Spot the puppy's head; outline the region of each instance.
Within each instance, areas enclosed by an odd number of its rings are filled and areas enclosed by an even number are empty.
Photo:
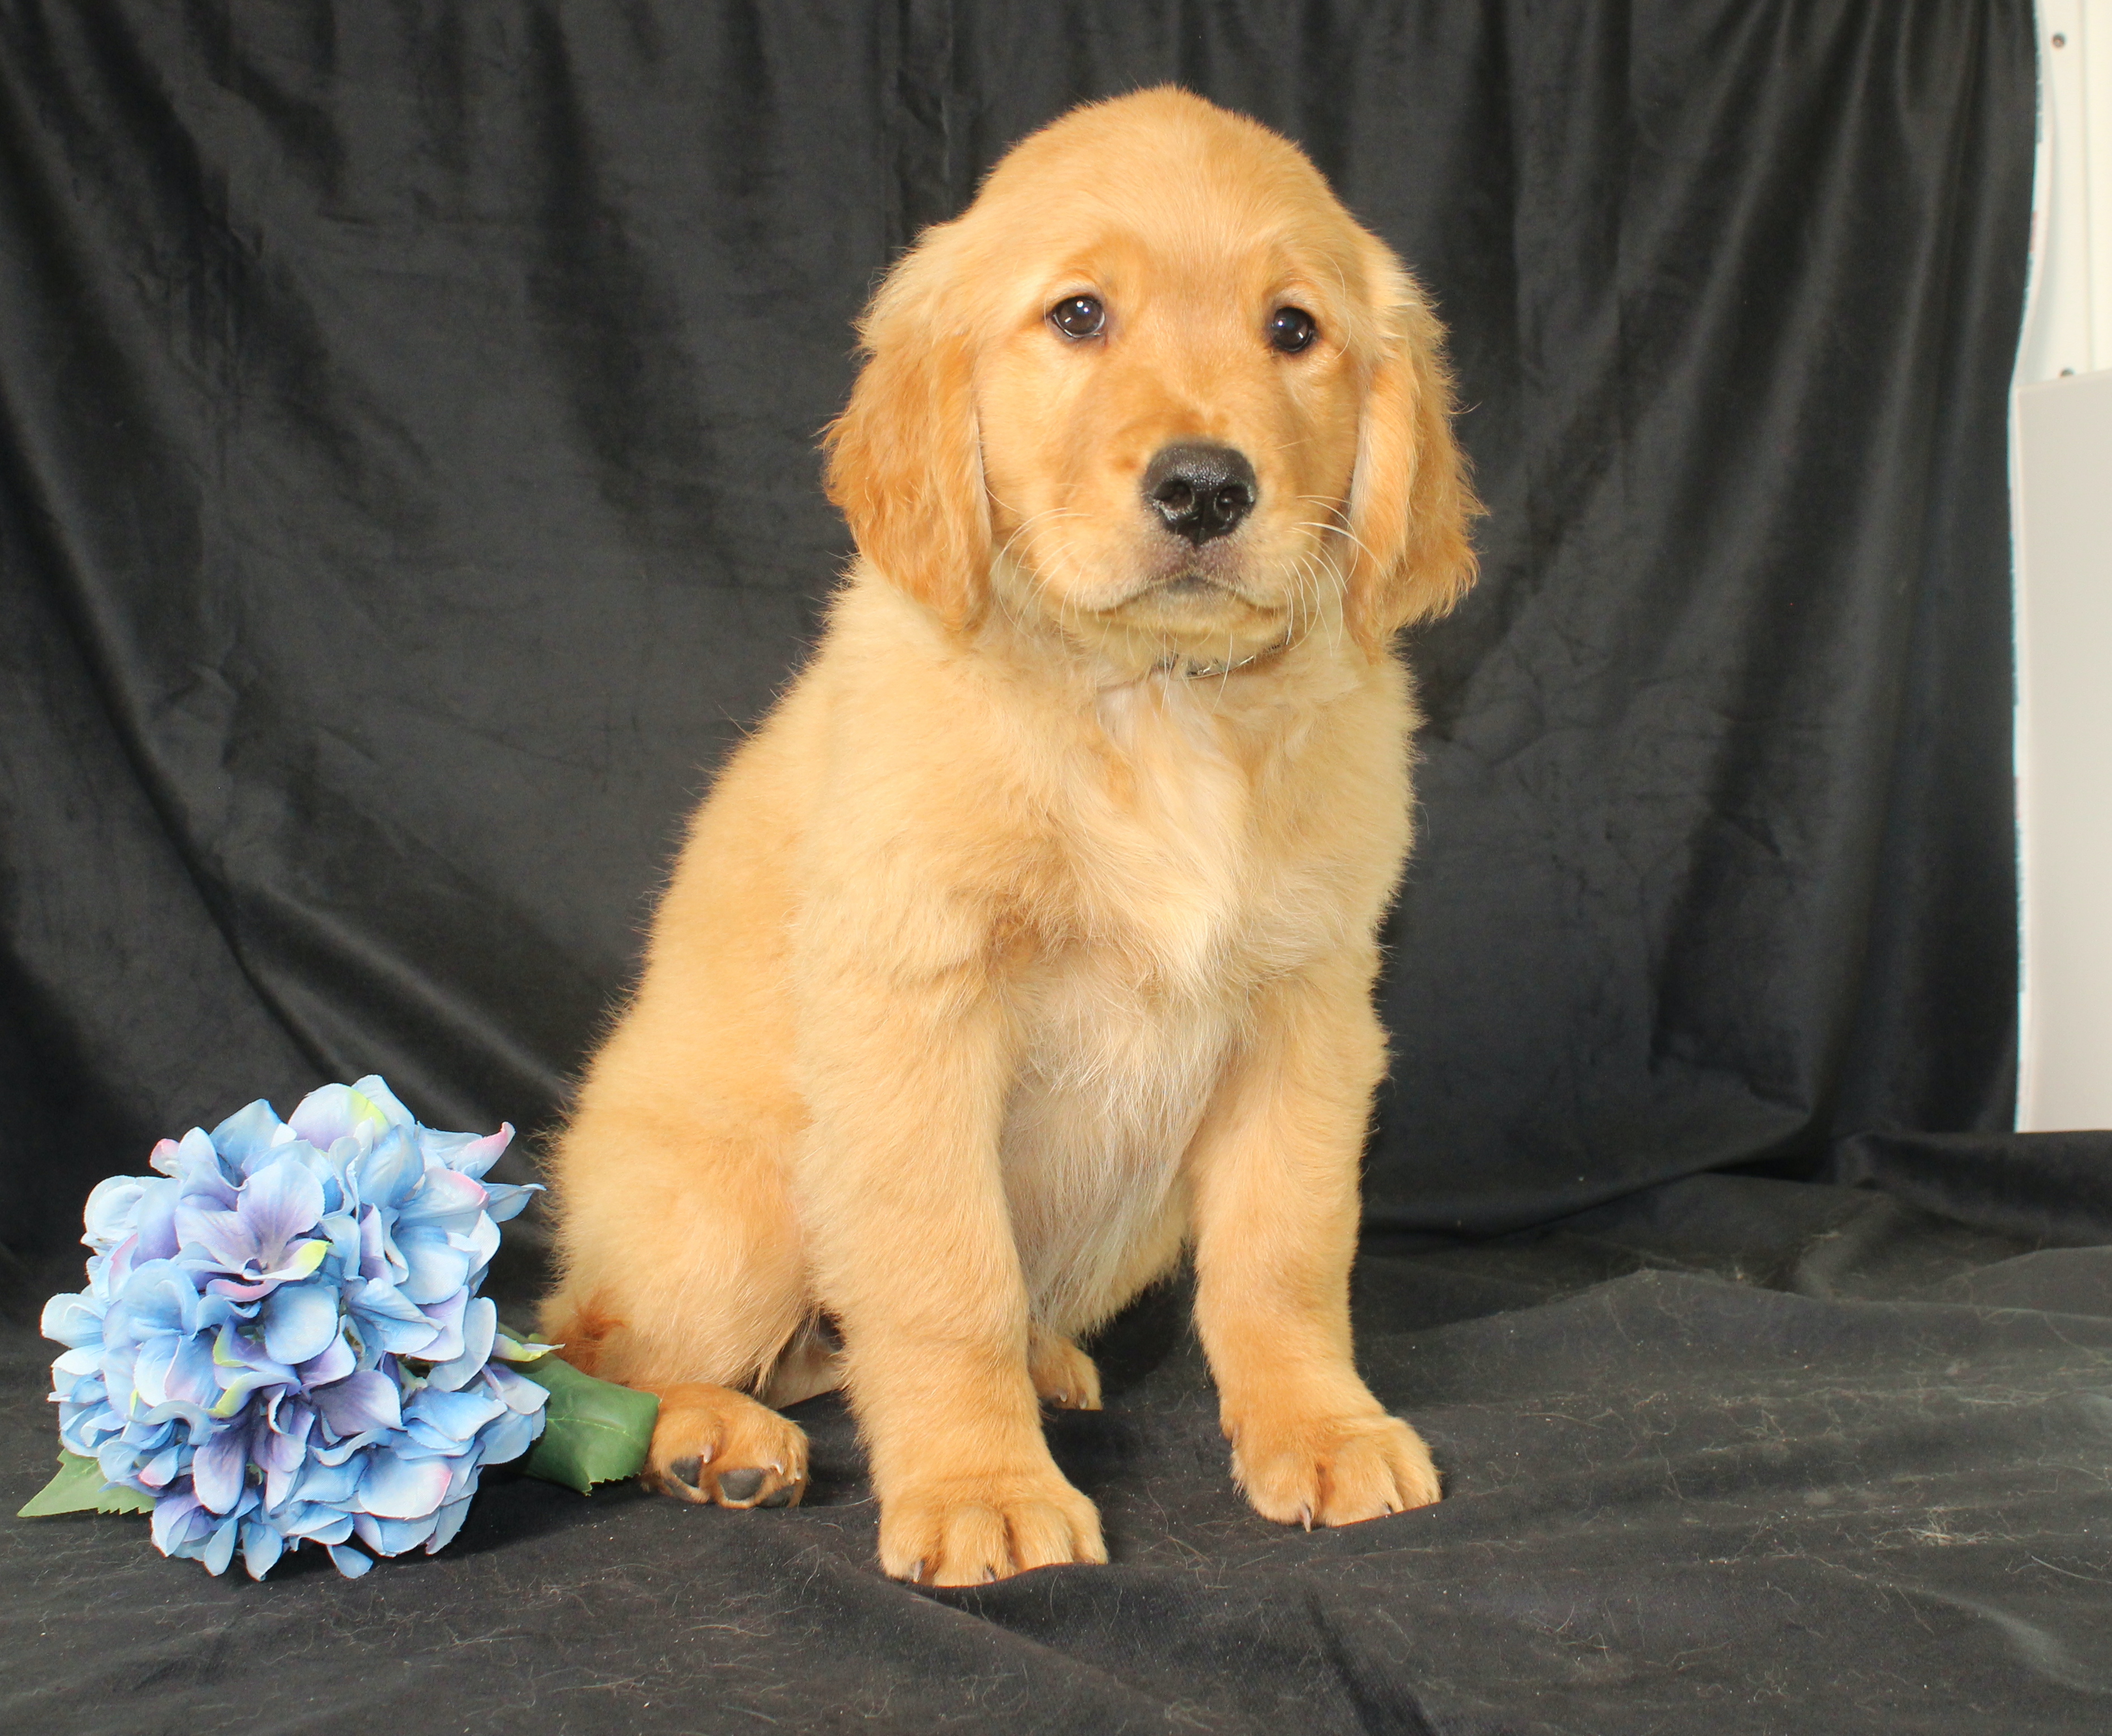
[[[1337,615],[1375,657],[1400,625],[1450,608],[1474,576],[1466,523],[1475,509],[1450,429],[1450,393],[1436,320],[1400,261],[1350,218],[1304,155],[1275,134],[1181,91],[1163,88],[1076,111],[1011,152],[962,219],[927,231],[882,284],[860,326],[867,360],[847,410],[827,434],[830,489],[872,567],[964,629],[992,600],[1135,667],[1175,656],[1245,658]]]

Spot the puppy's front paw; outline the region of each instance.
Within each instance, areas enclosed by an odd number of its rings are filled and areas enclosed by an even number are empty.
[[[795,1506],[805,1491],[808,1465],[808,1440],[799,1427],[744,1394],[717,1385],[685,1384],[656,1388],[662,1402],[642,1481],[661,1492],[689,1502],[741,1508]]]
[[[1245,1422],[1232,1427],[1234,1477],[1258,1513],[1279,1523],[1333,1526],[1352,1524],[1437,1502],[1441,1497],[1440,1479],[1428,1450],[1418,1434],[1399,1419],[1382,1415],[1295,1420],[1287,1423]]]
[[[880,1533],[880,1563],[890,1576],[927,1584],[963,1585],[987,1583],[1034,1568],[1066,1563],[1104,1563],[1107,1559],[1096,1508],[1052,1469],[1048,1472],[985,1478],[958,1476],[914,1485],[883,1499]]]

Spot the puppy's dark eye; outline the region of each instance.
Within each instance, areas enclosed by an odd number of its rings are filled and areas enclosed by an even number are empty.
[[[1317,334],[1318,326],[1312,315],[1295,307],[1283,307],[1275,311],[1268,325],[1268,339],[1274,348],[1284,353],[1295,353],[1307,348]]]
[[[1063,334],[1076,340],[1099,335],[1105,325],[1105,310],[1099,299],[1090,295],[1072,296],[1058,302],[1048,313],[1047,318]]]

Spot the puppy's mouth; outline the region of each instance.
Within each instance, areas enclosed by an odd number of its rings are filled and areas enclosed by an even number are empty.
[[[1185,620],[1199,614],[1271,609],[1270,602],[1245,584],[1239,564],[1225,552],[1213,548],[1198,560],[1191,550],[1189,559],[1180,562],[1149,561],[1138,585],[1118,607],[1132,610],[1140,605],[1149,612]]]
[[[1286,607],[1262,572],[1249,572],[1237,552],[1219,543],[1199,552],[1184,549],[1177,555],[1163,548],[1150,549],[1120,598],[1102,606],[1102,612],[1142,630],[1178,642],[1201,634],[1222,645],[1225,632],[1274,631]]]
[[[1237,596],[1245,600],[1236,587],[1227,585],[1203,573],[1188,570],[1148,585],[1146,593],[1171,602],[1197,601],[1214,602]]]

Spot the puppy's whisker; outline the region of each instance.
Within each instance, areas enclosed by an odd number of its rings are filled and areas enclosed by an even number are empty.
[[[1377,566],[1383,564],[1375,552],[1344,524],[1325,525],[1313,521],[1301,521],[1298,527],[1330,530],[1343,538],[1363,552]]]
[[[1023,578],[1032,593],[1041,598],[1045,607],[1053,602],[1058,632],[1066,632],[1068,611],[1073,605],[1052,585],[1048,570],[1053,555],[1068,571],[1073,566],[1067,550],[1049,551],[1035,547],[1037,539],[1031,534],[1052,523],[1072,519],[1086,520],[1090,516],[1070,507],[1058,506],[1022,517],[999,552],[998,557]],[[1013,610],[1007,609],[1008,617],[1023,632],[1031,632],[1031,625]],[[1004,510],[1016,513],[1017,510],[994,492],[991,497]],[[1013,552],[1024,539],[1027,545],[1016,558]]]
[[[1081,517],[1085,516],[1072,509],[1060,507],[1048,509],[1022,519],[999,552],[999,558],[1008,557],[1013,545],[1038,525],[1058,517]],[[1008,511],[1015,511],[994,494],[991,498]]]
[[[1295,643],[1310,635],[1313,627],[1325,620],[1328,626],[1331,651],[1339,656],[1338,611],[1327,611],[1321,607],[1324,588],[1331,585],[1339,594],[1345,590],[1344,580],[1331,561],[1313,552],[1295,557],[1294,567],[1300,581],[1294,598],[1295,607],[1302,607],[1307,614],[1304,628],[1296,630]]]
[[[1293,645],[1304,643],[1321,619],[1320,589],[1322,580],[1316,562],[1310,556],[1299,556],[1295,564],[1297,582],[1293,598]]]

